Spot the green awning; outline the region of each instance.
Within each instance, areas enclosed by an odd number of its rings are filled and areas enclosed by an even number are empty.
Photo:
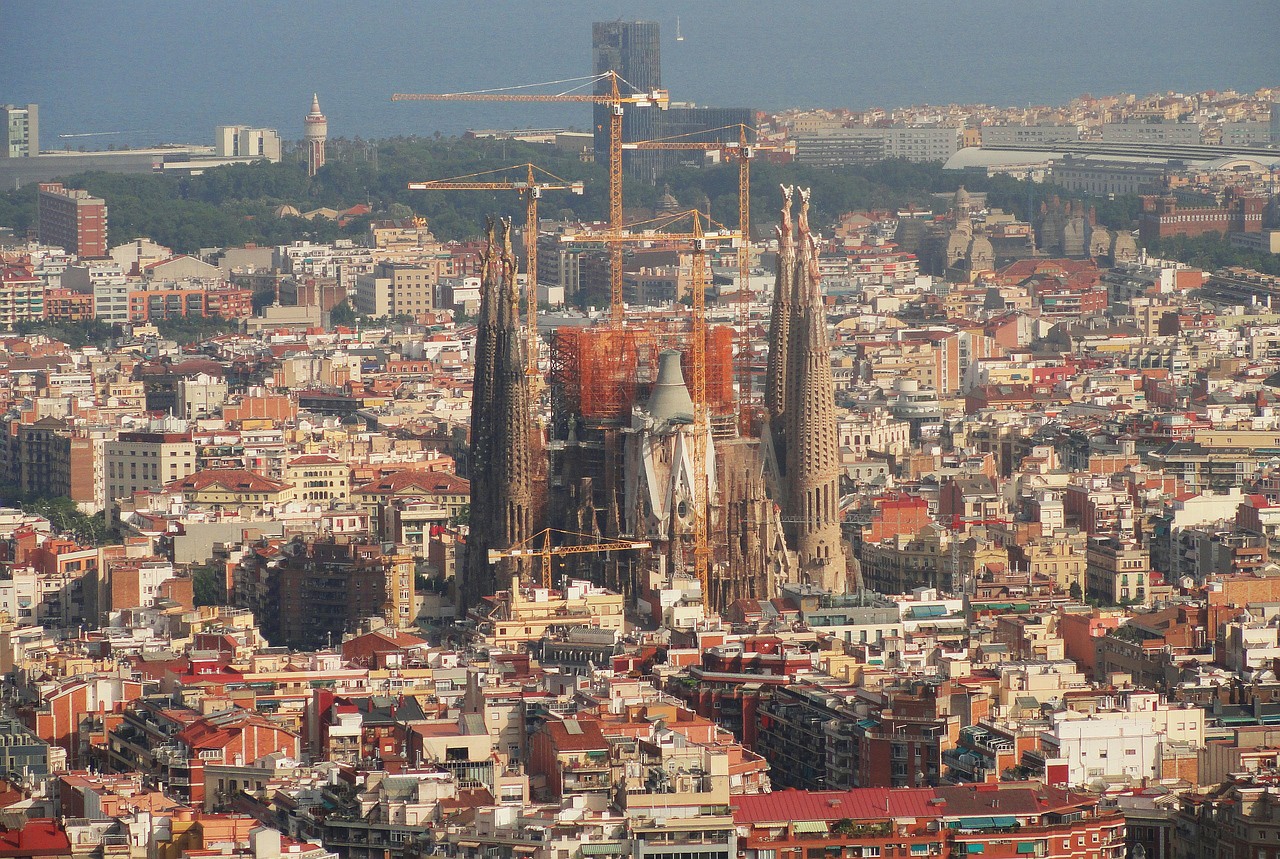
[[[1035,854],[1038,845],[1034,842],[1022,842],[1017,845],[1017,854]]]
[[[1000,816],[991,818],[993,827],[1004,828],[1013,827],[1017,825],[1017,821],[1015,817],[1011,816]]]
[[[970,843],[965,845],[966,849],[965,852],[969,854],[978,854],[984,852],[984,843]]]
[[[627,852],[623,844],[617,843],[602,843],[582,844],[581,851],[584,856],[593,856],[622,855]]]
[[[826,821],[793,821],[792,826],[793,832],[798,833],[812,834],[819,833],[824,834],[828,832],[828,825]]]
[[[991,817],[971,817],[969,818],[961,818],[952,824],[952,828],[971,829],[983,829],[992,828],[994,825]]]

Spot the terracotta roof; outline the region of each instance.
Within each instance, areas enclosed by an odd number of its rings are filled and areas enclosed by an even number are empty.
[[[447,472],[435,472],[415,470],[404,470],[389,474],[375,481],[365,484],[354,490],[353,494],[364,495],[394,495],[406,492],[418,492],[449,495],[467,494],[471,491],[469,481]]]
[[[198,492],[213,486],[220,486],[232,492],[245,492],[268,493],[278,492],[290,486],[244,469],[210,469],[198,472],[168,484],[164,487],[165,491]]]
[[[325,454],[312,454],[298,457],[288,463],[289,467],[296,466],[319,465],[340,465],[345,463],[332,456]]]
[[[548,720],[545,724],[545,728],[551,736],[556,749],[560,752],[573,751],[589,751],[608,750],[609,744],[602,732],[600,723],[596,720],[579,719],[575,720]]]

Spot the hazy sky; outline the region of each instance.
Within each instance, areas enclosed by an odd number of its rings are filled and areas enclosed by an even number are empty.
[[[127,135],[76,139],[93,145],[166,139],[209,142],[215,124],[237,122],[277,127],[287,137],[298,137],[311,92],[318,90],[334,136],[453,132],[476,126],[588,125],[587,108],[389,103],[395,91],[455,91],[585,75],[590,71],[590,21],[622,17],[658,20],[662,25],[663,79],[673,98],[723,106],[824,106],[860,108],[925,102],[1058,103],[1084,92],[1222,89],[1280,85],[1280,0],[1152,0],[1143,3],[1118,0],[859,0],[855,2],[708,2],[529,0],[498,2],[362,2],[323,0],[194,3],[177,0],[0,0],[0,101],[41,103],[43,146],[58,146],[58,134],[115,131]],[[677,14],[685,40],[674,41]]]

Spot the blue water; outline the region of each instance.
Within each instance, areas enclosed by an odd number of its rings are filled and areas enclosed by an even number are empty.
[[[590,72],[590,21],[623,17],[662,22],[663,82],[674,99],[721,106],[887,107],[928,102],[1061,103],[1083,93],[1219,90],[1280,86],[1280,0],[1055,0],[829,0],[823,3],[752,0],[682,3],[659,0],[509,0],[505,2],[285,0],[180,2],[176,0],[0,0],[0,102],[40,103],[42,147],[59,147],[59,134],[124,133],[71,139],[92,148],[174,141],[209,143],[216,124],[237,123],[275,127],[287,138],[299,138],[312,91],[318,91],[333,137],[457,133],[469,127],[589,126],[587,106],[390,103],[396,91],[444,92],[573,77]],[[685,40],[674,40],[677,14]]]

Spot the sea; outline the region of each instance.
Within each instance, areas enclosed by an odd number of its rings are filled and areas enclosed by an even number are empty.
[[[527,92],[571,92],[591,70],[591,21],[654,20],[661,24],[662,80],[674,101],[775,111],[791,107],[864,109],[929,103],[1058,104],[1084,94],[1252,90],[1280,85],[1280,0],[825,0],[706,0],[696,3],[661,0],[438,0],[109,0],[0,0],[0,103],[39,103],[42,149],[100,149],[168,143],[211,143],[215,125],[236,124],[277,128],[285,138],[298,140],[313,91],[318,94],[332,137],[382,138],[405,135],[452,135],[479,128],[591,127],[588,105],[491,103],[391,102],[392,93],[469,91],[547,82]]]

